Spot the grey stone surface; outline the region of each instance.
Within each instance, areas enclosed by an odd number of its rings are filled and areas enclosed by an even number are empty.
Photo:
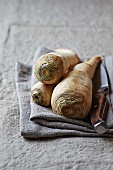
[[[15,64],[16,60],[29,64],[32,64],[33,55],[37,47],[42,45],[52,49],[60,47],[70,48],[77,51],[81,58],[91,56],[98,54],[113,55],[113,26],[112,22],[113,14],[113,0],[85,0],[87,1],[79,0],[46,0],[25,0],[21,1],[13,0],[10,1],[6,0],[0,0],[0,170],[38,170],[49,169],[47,170],[68,169],[74,169],[103,170],[101,169],[109,170],[113,168],[113,160],[112,156],[113,148],[113,140],[108,138],[107,139],[101,138],[79,138],[75,137],[38,140],[27,140],[21,137],[19,130],[19,114],[17,97],[15,87]]]

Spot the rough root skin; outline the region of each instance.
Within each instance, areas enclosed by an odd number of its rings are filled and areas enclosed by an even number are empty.
[[[78,119],[84,119],[88,114],[91,108],[92,100],[92,80],[91,80],[94,74],[96,68],[98,64],[101,60],[101,57],[97,56],[96,56],[87,61],[86,61],[75,66],[73,70],[69,72],[59,84],[54,88],[51,100],[51,103],[53,111],[57,114],[62,115],[69,118]]]

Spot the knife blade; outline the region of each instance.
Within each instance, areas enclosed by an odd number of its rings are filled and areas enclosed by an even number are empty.
[[[93,84],[95,84],[95,88],[94,86],[93,90],[92,107],[91,106],[90,117],[91,123],[95,129],[95,131],[99,134],[103,134],[108,131],[108,129],[107,125],[105,121],[107,112],[106,111],[106,110],[108,103],[106,96],[108,94],[109,90],[109,86],[107,74],[105,67],[102,63],[98,66],[96,75],[94,77],[96,78],[93,80]]]

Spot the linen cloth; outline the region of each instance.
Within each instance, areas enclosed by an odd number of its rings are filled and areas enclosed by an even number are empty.
[[[43,47],[41,47],[36,50],[34,57],[32,66],[27,65],[19,62],[16,63],[16,86],[18,99],[19,103],[20,117],[20,129],[21,135],[28,138],[57,137],[64,136],[68,136],[95,137],[113,137],[113,108],[112,110],[113,96],[112,92],[113,86],[113,67],[112,69],[113,63],[113,57],[109,56],[110,57],[104,57],[104,64],[106,67],[107,72],[109,80],[110,88],[110,92],[108,96],[107,97],[109,105],[106,122],[109,129],[105,134],[100,135],[96,133],[90,122],[89,115],[83,120],[77,120],[66,118],[62,116],[54,114],[51,109],[50,107],[44,107],[40,106],[33,102],[32,103],[31,94],[31,87],[38,81],[35,76],[33,70],[34,64],[37,59],[42,55],[49,52],[54,51]],[[94,87],[98,88],[99,76],[99,70],[97,67],[94,77],[93,83],[93,87]],[[96,82],[97,84],[94,83]]]

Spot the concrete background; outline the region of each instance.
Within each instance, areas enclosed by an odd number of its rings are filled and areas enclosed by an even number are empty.
[[[113,55],[113,0],[9,0],[0,0],[0,170],[41,170],[46,169],[50,170],[65,169],[76,170],[80,169],[95,170],[102,170],[102,168],[109,170],[113,169],[113,139],[95,138],[81,138],[75,137],[38,140],[29,140],[25,139],[20,135],[19,126],[19,113],[18,102],[15,87],[15,73],[14,68],[17,60],[30,65],[32,62],[34,52],[38,46],[45,46],[52,49],[60,47],[69,48],[76,50],[80,57],[92,56],[98,54]]]

